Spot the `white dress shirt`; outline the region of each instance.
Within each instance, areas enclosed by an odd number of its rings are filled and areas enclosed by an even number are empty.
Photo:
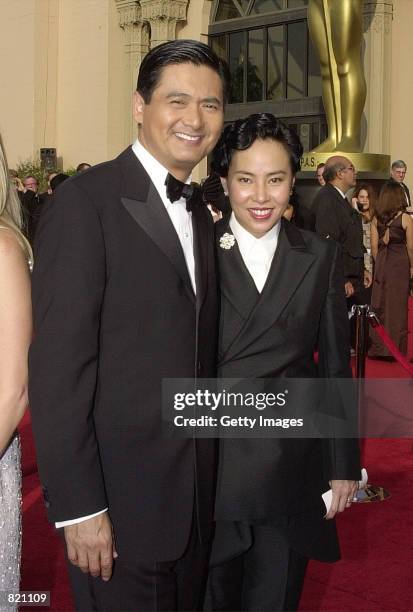
[[[195,262],[193,248],[193,239],[192,214],[186,210],[186,200],[183,198],[173,203],[167,198],[165,182],[168,172],[142,145],[137,139],[131,148],[150,177],[168,213],[180,241],[183,251],[194,293],[196,293],[195,273]],[[187,183],[191,183],[191,177],[188,177]]]
[[[167,198],[165,182],[168,172],[142,145],[137,139],[131,148],[149,176],[159,195],[166,209],[180,241],[194,292],[196,294],[195,267],[195,262],[193,250],[193,239],[192,214],[186,210],[186,200],[183,198],[173,203]],[[79,523],[103,513],[109,508],[106,508],[93,514],[70,520],[63,521],[55,523],[56,528],[59,528]],[[192,182],[189,176],[187,183]]]
[[[340,188],[335,185],[333,185],[338,192],[339,192],[343,199],[346,199],[346,195],[342,192]]]
[[[234,236],[236,240],[244,262],[259,292],[261,293],[266,282],[273,258],[277,247],[279,234],[281,225],[280,221],[270,230],[260,238],[255,237],[240,224],[232,212],[229,224]]]

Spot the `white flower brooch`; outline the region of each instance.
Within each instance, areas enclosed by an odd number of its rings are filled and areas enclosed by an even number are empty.
[[[235,239],[234,235],[229,233],[226,233],[221,236],[220,241],[220,247],[227,250],[231,249],[234,245],[235,243]]]

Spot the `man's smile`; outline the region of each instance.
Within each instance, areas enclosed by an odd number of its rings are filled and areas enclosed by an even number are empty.
[[[185,141],[197,143],[201,141],[202,137],[202,135],[192,135],[181,132],[175,132],[175,136],[180,139],[187,140]]]

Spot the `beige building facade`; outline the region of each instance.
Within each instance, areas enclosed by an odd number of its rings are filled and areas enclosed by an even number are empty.
[[[0,0],[0,130],[7,149],[10,166],[16,166],[19,161],[38,156],[40,148],[55,147],[61,167],[68,168],[84,161],[94,164],[110,159],[132,142],[137,133],[131,115],[131,104],[138,68],[142,57],[150,48],[164,41],[178,38],[191,38],[207,42],[212,22],[217,15],[217,0]],[[363,58],[368,92],[363,118],[363,148],[365,152],[389,154],[392,159],[404,159],[413,173],[413,123],[408,112],[413,98],[413,80],[411,76],[413,0],[364,0],[364,39]],[[222,0],[224,7],[220,15],[231,15],[232,5],[247,7],[248,0]],[[307,0],[283,0],[286,8],[293,1],[304,6]],[[195,179],[205,174],[206,167],[205,163],[195,174]],[[242,17],[236,21],[242,28]]]

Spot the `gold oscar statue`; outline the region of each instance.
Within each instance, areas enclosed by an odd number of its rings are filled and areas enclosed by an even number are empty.
[[[309,0],[308,11],[308,22],[310,34],[320,61],[322,81],[322,92],[328,127],[328,138],[315,149],[316,152],[360,152],[360,124],[366,97],[366,87],[361,56],[363,0]]]

